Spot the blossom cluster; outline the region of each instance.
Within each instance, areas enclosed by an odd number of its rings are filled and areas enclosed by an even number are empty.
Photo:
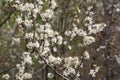
[[[53,23],[56,21],[54,20],[57,13],[55,11],[58,5],[56,1],[54,0],[44,0],[46,1],[38,0],[34,0],[34,2],[25,2],[21,0],[17,0],[13,1],[11,0],[10,2],[13,8],[17,9],[16,10],[19,14],[17,15],[16,22],[18,26],[22,31],[23,32],[22,39],[21,38],[20,40],[21,36],[18,38],[13,38],[14,45],[16,41],[18,44],[24,40],[25,49],[22,50],[21,61],[20,63],[16,65],[18,71],[16,75],[16,79],[21,80],[28,79],[32,78],[32,72],[26,72],[26,66],[30,65],[30,66],[34,64],[33,58],[39,60],[39,64],[46,64],[51,68],[52,68],[56,67],[58,71],[63,70],[58,74],[63,74],[63,77],[67,77],[72,75],[71,74],[76,76],[79,75],[79,72],[76,72],[76,69],[80,66],[81,66],[82,61],[80,60],[81,58],[81,56],[66,56],[64,57],[61,55],[65,53],[59,53],[62,46],[68,47],[69,51],[72,50],[72,45],[68,44],[77,36],[81,38],[82,38],[82,43],[84,47],[89,45],[95,42],[95,40],[94,36],[91,35],[94,34],[95,34],[103,30],[106,25],[104,24],[106,23],[100,23],[94,24],[93,17],[93,15],[94,13],[90,11],[90,7],[88,8],[88,12],[85,13],[89,15],[84,19],[85,25],[84,23],[84,28],[79,27],[77,24],[73,23],[72,22],[72,26],[71,30],[67,29],[62,33],[58,31],[60,30],[54,29],[52,22]],[[90,57],[88,52],[86,50],[83,54],[83,59],[89,59]],[[95,73],[97,73],[99,69],[100,68],[96,68],[95,71],[91,70],[90,71],[90,76],[91,74],[94,78],[95,77]],[[78,15],[77,17],[76,15],[74,20],[78,23],[80,22]],[[53,79],[53,75],[50,73],[48,73],[48,77]],[[77,9],[79,13],[80,15],[81,13],[81,12],[79,8]],[[87,30],[83,29],[85,28],[89,29]]]

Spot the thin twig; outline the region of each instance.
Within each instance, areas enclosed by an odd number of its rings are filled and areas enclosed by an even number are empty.
[[[5,20],[1,23],[0,22],[0,27],[4,26],[2,25],[4,24],[9,20],[13,13],[13,11],[11,11],[11,12]]]
[[[13,65],[13,66],[7,69],[0,72],[0,74],[4,73],[11,70],[12,69],[16,67],[16,65]]]

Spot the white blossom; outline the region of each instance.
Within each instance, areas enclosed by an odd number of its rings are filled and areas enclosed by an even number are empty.
[[[12,44],[19,43],[20,43],[20,38],[14,38],[13,36],[12,40],[13,40]]]
[[[4,78],[2,79],[9,80],[10,77],[9,74],[5,74],[1,77]]]
[[[68,49],[71,50],[73,48],[69,45],[68,44]]]
[[[91,36],[85,36],[83,40],[85,46],[90,44],[94,42],[95,42],[95,38]]]
[[[95,77],[96,75],[95,76],[96,72],[93,70],[95,69],[90,69],[90,71],[89,75],[92,75],[90,76]]]
[[[57,48],[55,47],[53,47],[53,51],[56,52],[57,52]]]
[[[23,55],[23,59],[25,63],[32,65],[33,64],[32,59],[32,57],[31,57],[29,52],[24,52]]]
[[[53,73],[49,73],[48,72],[47,77],[51,79],[52,78],[54,77]]]
[[[67,76],[71,74],[75,74],[75,69],[70,67],[66,69],[63,73],[66,77]]]
[[[113,57],[115,57],[118,64],[120,64],[120,55],[116,55]]]
[[[25,34],[25,38],[29,39],[28,38],[32,39],[34,34],[32,33],[27,33]]]
[[[63,40],[62,36],[57,36],[58,42],[57,42],[60,46],[62,44]]]
[[[57,4],[55,0],[51,0],[51,8],[53,9],[57,7]]]
[[[31,20],[25,19],[24,23],[26,27],[30,27],[33,26],[33,21]]]
[[[24,79],[31,79],[32,78],[32,74],[28,73],[24,73]]]
[[[85,51],[83,55],[84,57],[84,59],[89,59],[90,57],[88,51]]]
[[[101,31],[103,31],[104,27],[105,29],[106,24],[102,23],[98,24],[96,24],[88,26],[89,34],[93,34],[91,33],[95,34]]]
[[[95,64],[94,69],[90,69],[89,75],[93,76],[91,77],[96,77],[96,75],[98,72],[100,68],[100,67],[96,65]]]
[[[22,18],[20,17],[19,16],[16,20],[17,23],[20,24],[23,22]]]
[[[60,64],[62,61],[63,60],[59,57],[55,57],[52,55],[51,54],[48,58],[48,61],[51,63],[56,64]]]
[[[27,48],[32,49],[34,47],[39,48],[39,42],[37,40],[36,42],[32,43],[34,42],[30,42],[27,44]]]

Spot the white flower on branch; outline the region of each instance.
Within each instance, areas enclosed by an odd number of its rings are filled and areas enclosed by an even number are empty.
[[[37,40],[36,42],[32,43],[34,42],[30,42],[27,44],[27,48],[32,49],[33,47],[38,48],[39,48],[39,42]]]
[[[83,40],[84,45],[86,46],[93,43],[94,41],[95,43],[95,38],[91,36],[85,36]]]
[[[89,59],[90,57],[88,51],[86,51],[83,53],[84,59]]]
[[[96,24],[88,26],[89,34],[93,34],[91,33],[95,34],[101,31],[103,31],[103,30],[106,26],[106,24],[102,23],[98,23],[100,24]]]
[[[48,61],[53,64],[60,64],[62,61],[63,60],[59,57],[55,57],[52,55],[51,54],[48,58]]]
[[[73,48],[69,45],[68,44],[68,49],[71,50]]]
[[[89,75],[93,76],[91,77],[96,77],[96,75],[98,72],[100,68],[100,67],[96,65],[95,64],[94,69],[90,69]]]
[[[23,73],[24,75],[25,66],[25,62],[21,62],[21,64],[17,64],[16,66],[18,70],[18,73],[16,75],[16,79],[21,80],[23,80],[24,76]]]
[[[4,78],[2,79],[9,80],[10,77],[9,74],[5,74],[1,77]]]
[[[46,18],[51,19],[53,17],[54,13],[52,9],[48,9],[44,12],[46,13],[42,13],[40,14],[41,16],[43,21],[47,20],[46,19]]]
[[[57,7],[57,4],[55,0],[51,0],[51,8],[53,9]]]
[[[55,47],[53,47],[53,51],[56,52],[57,52],[57,48]]]
[[[16,20],[17,23],[20,24],[23,22],[22,18],[20,17],[19,16]]]
[[[16,44],[20,43],[20,38],[17,38],[13,37],[12,39],[12,43],[10,44],[15,44],[16,42]]]
[[[115,57],[118,64],[120,64],[120,54],[118,55],[113,56]]]
[[[25,34],[25,38],[29,39],[28,38],[32,39],[34,34],[32,33],[27,33]]]
[[[28,73],[24,73],[23,76],[24,74],[24,79],[31,79],[32,78],[32,74]]]
[[[31,57],[29,52],[24,52],[23,55],[23,59],[25,63],[32,65],[33,64],[32,59],[32,57]]]
[[[79,58],[77,57],[67,57],[64,59],[65,65],[64,63],[64,67],[68,68],[71,67],[77,68],[77,66],[78,66],[80,62],[79,63]]]
[[[58,42],[57,42],[60,46],[62,44],[63,40],[62,36],[57,36]]]
[[[68,68],[64,70],[63,74],[66,76],[70,75],[71,74],[75,74],[75,69],[71,67],[68,67]]]
[[[51,79],[52,78],[54,77],[53,73],[49,73],[48,72],[47,77]]]
[[[32,27],[33,25],[33,20],[31,20],[25,19],[24,23],[26,27]]]

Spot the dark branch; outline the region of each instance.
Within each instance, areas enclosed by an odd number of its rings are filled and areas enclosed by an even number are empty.
[[[2,27],[4,23],[5,24],[7,22],[12,15],[13,13],[13,11],[11,11],[11,12],[5,20],[1,23],[0,22],[0,27]]]

